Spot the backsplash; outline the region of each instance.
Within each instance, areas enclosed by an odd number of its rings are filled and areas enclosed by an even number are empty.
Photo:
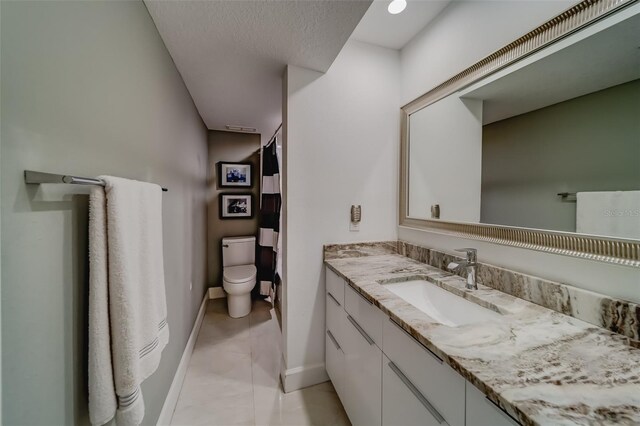
[[[398,248],[401,241],[382,241],[380,242],[367,242],[357,243],[333,244],[325,245],[323,250],[324,256],[324,260],[328,260],[349,257],[371,256],[388,254],[389,250],[399,252]],[[420,260],[407,255],[407,257],[426,263]]]
[[[478,281],[485,285],[517,297],[623,335],[633,339],[636,347],[640,339],[640,304],[612,298],[608,296],[564,284],[517,272],[492,265],[478,262]],[[463,258],[398,240],[396,249],[398,253],[420,262],[445,270],[448,263],[462,261]],[[466,277],[466,269],[458,272],[460,276]]]

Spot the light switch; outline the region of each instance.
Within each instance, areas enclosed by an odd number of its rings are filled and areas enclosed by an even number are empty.
[[[350,209],[350,223],[349,230],[352,232],[358,232],[361,219],[361,206],[359,205],[352,205]]]

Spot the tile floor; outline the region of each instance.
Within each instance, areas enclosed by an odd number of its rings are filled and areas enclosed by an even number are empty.
[[[210,300],[172,420],[172,425],[276,425],[280,426],[325,425],[350,425],[348,418],[330,382],[286,394],[282,391],[279,376],[281,357],[281,335],[274,310],[268,302],[255,302],[250,316],[234,320],[227,315],[226,299]]]

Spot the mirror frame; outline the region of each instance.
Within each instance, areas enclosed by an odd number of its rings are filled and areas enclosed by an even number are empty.
[[[625,7],[635,3],[640,0],[584,0],[562,13],[447,80],[401,108],[399,226],[417,229],[464,238],[558,254],[615,264],[640,268],[640,240],[633,240],[557,231],[498,225],[409,218],[408,213],[408,194],[409,116],[427,106],[518,61],[531,54]]]

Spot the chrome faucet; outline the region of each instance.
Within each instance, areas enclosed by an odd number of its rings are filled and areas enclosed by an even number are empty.
[[[466,288],[472,290],[477,290],[477,250],[473,248],[461,248],[454,251],[462,252],[466,252],[466,261],[458,263],[452,262],[446,268],[455,273],[465,267],[467,271],[467,277]]]

